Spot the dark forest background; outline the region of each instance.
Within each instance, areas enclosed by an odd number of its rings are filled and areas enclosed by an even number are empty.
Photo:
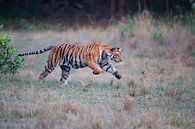
[[[114,18],[120,18],[126,15],[133,15],[137,13],[142,12],[145,8],[151,12],[156,15],[161,16],[168,16],[184,14],[191,12],[194,7],[194,0],[0,0],[0,17],[6,19],[15,19],[22,18],[26,19],[39,18],[49,18],[72,19],[89,19],[98,20]]]

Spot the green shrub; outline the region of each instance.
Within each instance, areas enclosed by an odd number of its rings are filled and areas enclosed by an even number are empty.
[[[17,27],[19,29],[25,30],[28,31],[32,31],[34,26],[27,21],[28,20],[22,19],[19,21],[19,23]]]
[[[135,23],[134,20],[133,20],[129,17],[127,17],[127,24],[121,28],[119,34],[120,32],[120,38],[123,39],[125,37],[134,37],[135,35],[133,31],[133,27]]]
[[[13,24],[11,28],[7,27],[7,29],[14,30],[30,31],[40,31],[47,30],[62,31],[65,29],[65,25],[61,23],[57,23],[53,24],[52,22],[46,21],[45,22],[39,21],[35,22],[37,21],[31,21],[24,19],[19,19],[21,20],[16,20],[15,23],[17,24]],[[73,27],[74,31],[75,30],[79,28],[79,27],[77,24],[74,29]]]
[[[194,0],[189,0],[189,2],[191,6],[192,11],[195,11],[195,4]]]
[[[159,32],[157,31],[153,33],[152,32],[152,36],[153,40],[157,41],[159,44],[164,44],[165,42],[164,36]]]
[[[2,30],[4,26],[3,24],[0,24],[0,30]]]
[[[15,74],[18,70],[20,68],[24,66],[24,59],[16,55],[16,49],[14,47],[10,46],[9,47],[9,43],[11,40],[10,36],[6,35],[0,35],[0,73],[7,74],[7,73],[11,74]]]

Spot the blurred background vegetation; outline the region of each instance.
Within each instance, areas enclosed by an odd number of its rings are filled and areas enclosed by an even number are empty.
[[[64,25],[69,26],[74,26],[76,29],[75,24],[80,25],[99,25],[104,27],[109,23],[121,19],[125,16],[133,16],[139,14],[145,10],[149,11],[155,18],[160,18],[165,17],[170,19],[176,18],[180,18],[183,22],[187,23],[192,22],[192,14],[194,14],[195,4],[194,0],[134,0],[0,0],[0,22],[1,28],[8,29],[14,29],[33,30],[36,24],[36,29],[42,30],[43,29],[49,29],[53,27],[54,30],[64,30]],[[52,26],[55,22],[56,26]]]
[[[70,19],[72,18],[85,20],[91,18],[97,20],[102,20],[103,18],[120,17],[126,15],[131,15],[135,13],[140,12],[144,9],[148,9],[151,12],[161,15],[171,15],[184,14],[190,12],[194,6],[193,0],[136,0],[138,1],[130,0],[93,0],[0,0],[0,6],[1,4],[0,12],[0,16],[4,18],[23,18],[27,19],[48,17],[46,18],[61,18]]]

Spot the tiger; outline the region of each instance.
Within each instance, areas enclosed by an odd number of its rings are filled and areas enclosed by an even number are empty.
[[[62,72],[60,82],[66,83],[67,85],[67,80],[69,76],[71,68],[77,69],[87,67],[89,67],[94,75],[97,75],[104,72],[105,71],[112,74],[115,78],[120,79],[122,78],[121,74],[118,71],[111,63],[110,60],[112,60],[117,63],[119,63],[123,61],[123,59],[121,53],[121,48],[113,47],[110,45],[106,43],[95,43],[87,45],[78,45],[70,44],[62,43],[64,44],[52,45],[47,47],[36,51],[18,54],[18,56],[22,56],[33,55],[41,54],[45,52],[50,51],[47,61],[47,62],[42,73],[40,74],[38,79],[38,83],[42,83],[45,77],[46,77],[53,71],[56,66],[60,67]]]

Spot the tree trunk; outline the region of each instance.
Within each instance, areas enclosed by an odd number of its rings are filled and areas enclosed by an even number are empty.
[[[125,16],[124,15],[124,10],[125,0],[119,0],[119,17]]]
[[[138,0],[138,12],[140,15],[141,11],[141,0]]]
[[[151,13],[153,9],[152,8],[152,0],[150,0],[150,5],[149,3],[150,7],[150,11]]]
[[[111,6],[110,11],[110,17],[114,17],[113,16],[115,12],[116,8],[115,4],[116,6],[116,0],[110,0],[111,4],[110,2]]]
[[[166,10],[168,17],[170,16],[169,13],[170,15],[169,10],[169,0],[166,0]]]

